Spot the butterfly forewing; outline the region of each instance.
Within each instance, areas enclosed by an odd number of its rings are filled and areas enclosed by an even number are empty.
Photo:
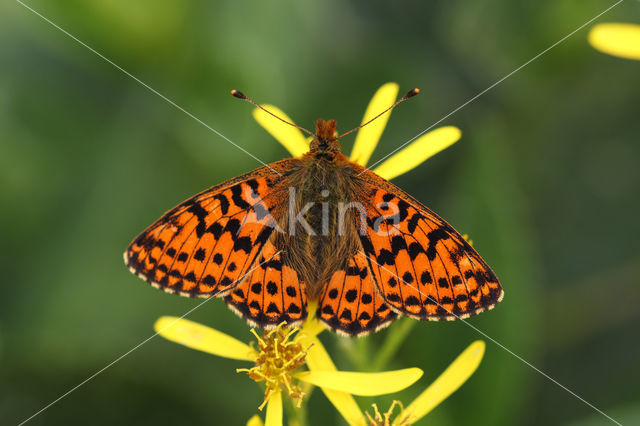
[[[367,170],[363,175],[359,199],[366,207],[367,230],[365,234],[360,236],[361,243],[378,290],[386,302],[397,312],[421,319],[435,320],[464,318],[494,307],[502,298],[503,291],[494,273],[463,237],[441,218],[400,189]]]
[[[125,252],[125,260],[131,271],[152,284],[168,292],[189,296],[207,297],[227,292],[239,284],[250,271],[274,229],[275,220],[269,213],[278,202],[278,185],[285,175],[290,165],[290,160],[284,160],[248,173],[225,183],[206,190],[181,204],[164,215],[133,241]]]

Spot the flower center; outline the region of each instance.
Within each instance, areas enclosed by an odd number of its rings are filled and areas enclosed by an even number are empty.
[[[305,364],[305,358],[307,351],[301,345],[290,338],[300,329],[296,328],[288,329],[283,326],[287,323],[283,322],[274,329],[260,337],[253,328],[251,331],[258,340],[258,353],[254,367],[247,369],[237,369],[236,372],[246,372],[250,378],[257,382],[266,382],[265,399],[258,409],[262,410],[273,393],[280,390],[286,391],[290,397],[296,401],[296,406],[300,406],[304,394],[299,386],[292,383],[292,373],[298,368]]]

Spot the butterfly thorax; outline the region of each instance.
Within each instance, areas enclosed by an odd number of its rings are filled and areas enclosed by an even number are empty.
[[[358,171],[354,165],[340,151],[340,144],[335,138],[335,121],[318,120],[316,137],[310,145],[310,151],[298,160],[298,164],[286,178],[282,186],[282,196],[287,198],[286,208],[276,212],[280,229],[273,237],[273,242],[277,249],[282,250],[284,262],[296,271],[306,286],[307,296],[311,299],[317,298],[336,271],[346,267],[346,263],[358,250],[359,242],[357,230],[359,225],[354,209],[349,209],[349,203],[353,202],[356,190],[354,178]]]

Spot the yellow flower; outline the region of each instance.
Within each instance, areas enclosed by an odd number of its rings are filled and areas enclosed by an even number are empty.
[[[594,26],[590,31],[588,37],[589,42],[595,49],[607,54],[627,59],[640,60],[640,25],[629,23],[602,23]]]
[[[603,23],[594,26],[590,31],[588,37],[589,43],[596,49],[604,53],[623,58],[640,60],[640,25],[628,23]]]
[[[390,408],[383,415],[378,411],[377,405],[373,404],[374,415],[366,412],[364,418],[357,406],[351,406],[351,402],[333,399],[330,400],[343,415],[347,412],[351,415],[345,418],[350,425],[391,426],[405,426],[413,424],[421,419],[464,384],[478,367],[483,357],[485,349],[485,343],[478,340],[469,345],[447,368],[435,381],[431,384],[412,402],[406,408],[398,401],[394,401]],[[262,421],[258,416],[254,416],[248,421],[247,426],[263,426]],[[400,412],[392,419],[396,407],[400,407]]]
[[[252,330],[258,341],[257,348],[246,344],[222,332],[185,319],[165,316],[159,318],[154,326],[157,333],[167,339],[204,352],[231,359],[254,362],[254,367],[237,369],[238,372],[245,372],[255,381],[265,383],[265,398],[260,408],[267,406],[265,423],[269,426],[282,424],[283,411],[281,394],[286,393],[299,404],[304,396],[302,389],[296,382],[301,382],[309,386],[319,386],[330,400],[350,424],[365,425],[364,417],[351,394],[373,396],[396,392],[409,386],[418,380],[423,374],[422,370],[414,368],[375,373],[344,372],[337,370],[317,336],[324,329],[314,317],[315,307],[310,307],[309,319],[304,323],[302,329],[290,329],[280,326],[260,336]],[[248,424],[262,424],[259,418],[253,417]],[[309,370],[299,370],[305,363]]]
[[[483,357],[485,349],[485,342],[478,340],[469,345],[447,368],[443,373],[412,402],[402,411],[394,421],[393,425],[397,426],[415,423],[427,414],[434,408],[463,385],[478,367]]]
[[[481,362],[485,348],[484,341],[475,341],[462,352],[445,371],[412,402],[406,408],[398,401],[394,401],[388,411],[383,414],[379,412],[377,405],[373,404],[374,415],[366,413],[369,425],[380,426],[404,426],[413,424],[422,418],[440,403],[458,389],[475,371]],[[392,420],[396,406],[400,408],[400,413]]]
[[[419,137],[377,166],[373,171],[385,179],[392,179],[409,171],[431,157],[459,140],[462,132],[457,128],[452,126],[445,126],[433,130]],[[296,158],[309,151],[309,140],[296,128],[288,125],[257,108],[253,112],[254,118]],[[391,112],[389,111],[376,120],[359,130],[350,156],[351,160],[361,165],[366,166],[383,132]],[[378,89],[366,109],[362,122],[363,124],[393,104],[397,97],[399,88],[396,83],[386,83]],[[276,107],[271,105],[261,105],[266,109],[289,122],[293,122],[286,114]]]
[[[374,395],[374,393],[359,393],[354,391],[355,386],[351,382],[351,393],[347,390],[342,392],[326,387],[322,387],[323,392],[345,419],[349,425],[363,426],[367,424],[405,426],[418,421],[465,383],[478,367],[483,357],[485,349],[485,343],[479,340],[474,342],[464,350],[442,374],[413,401],[410,405],[403,409],[392,423],[376,423],[371,421],[371,417],[368,413],[362,414],[356,402],[350,393],[360,395]],[[309,352],[312,357],[308,364],[310,370],[322,370],[324,375],[330,371],[336,371],[336,367],[316,336],[312,337],[307,336],[304,343],[314,343]],[[318,322],[313,318],[311,325]],[[398,387],[394,392],[402,389]],[[393,411],[393,405],[389,411]]]

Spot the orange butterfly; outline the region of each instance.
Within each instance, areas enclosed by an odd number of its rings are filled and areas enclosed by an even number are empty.
[[[201,192],[168,212],[136,238],[125,251],[125,262],[133,273],[164,291],[190,297],[223,297],[228,306],[256,327],[271,328],[285,321],[291,326],[301,322],[308,316],[307,301],[318,301],[317,318],[332,330],[350,336],[366,334],[388,325],[400,315],[427,320],[450,320],[467,317],[494,307],[503,298],[503,291],[494,273],[465,239],[446,222],[414,198],[386,180],[343,155],[338,139],[364,126],[419,91],[415,88],[389,108],[362,125],[338,137],[335,121],[317,120],[315,135],[279,117],[275,117],[314,136],[308,152],[299,158],[290,158],[267,165]],[[239,92],[232,91],[233,95],[261,107]]]

